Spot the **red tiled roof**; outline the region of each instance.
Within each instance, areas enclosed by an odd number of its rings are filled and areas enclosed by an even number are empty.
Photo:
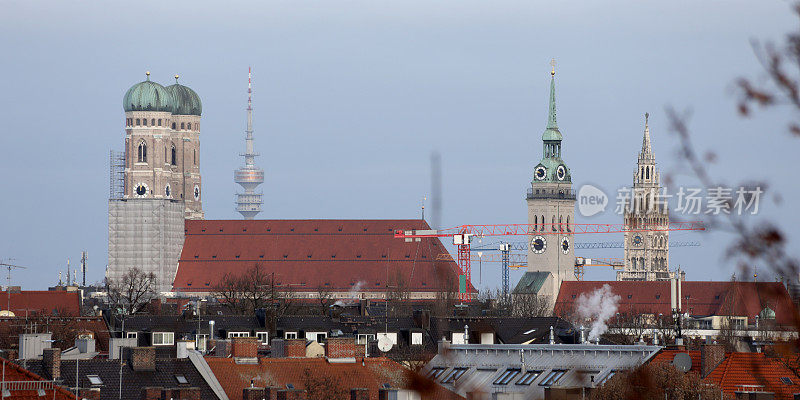
[[[725,393],[732,393],[739,391],[762,391],[775,393],[775,400],[785,399],[792,400],[795,393],[800,393],[800,379],[778,359],[766,357],[763,353],[729,353],[723,362],[718,366],[705,378],[706,382],[713,383],[720,386]],[[791,385],[781,381],[782,377],[790,378]]]
[[[186,220],[186,236],[173,289],[191,292],[211,291],[226,273],[241,274],[258,264],[269,273],[275,272],[275,282],[294,291],[314,291],[321,287],[337,290],[349,290],[361,281],[361,291],[385,291],[386,285],[395,285],[398,275],[411,291],[432,292],[448,286],[457,290],[460,270],[454,261],[436,261],[437,255],[448,252],[438,238],[425,238],[410,242],[394,238],[394,230],[430,229],[426,221],[420,220]]]
[[[14,383],[10,388],[10,397],[3,397],[4,400],[25,400],[53,399],[65,400],[77,398],[67,390],[61,387],[57,386],[53,389],[45,389],[45,397],[40,397],[37,390],[14,390]],[[48,380],[15,364],[4,359],[0,359],[4,367],[4,377],[5,381],[29,382],[32,381],[46,381]]]
[[[692,364],[690,371],[701,372],[701,361],[700,354],[701,354],[699,350],[690,350],[670,348],[663,349],[650,360],[652,362],[661,362],[672,363],[673,360],[676,354],[681,353],[685,353],[689,354]]]
[[[307,369],[312,372],[312,376],[333,378],[341,388],[348,391],[353,388],[368,388],[371,400],[377,400],[379,391],[386,382],[393,388],[409,388],[409,371],[399,364],[386,358],[365,358],[363,367],[360,359],[353,363],[331,363],[323,358],[260,358],[257,364],[236,364],[232,358],[207,357],[206,360],[226,394],[232,400],[242,400],[243,389],[250,386],[252,380],[255,387],[273,386],[283,389],[290,383],[297,389],[304,389],[304,371]],[[464,398],[438,385],[434,385],[430,393],[421,395],[423,400],[451,400]]]
[[[731,282],[683,281],[682,286],[681,304],[683,311],[697,316],[724,315],[747,316],[750,323],[767,306],[776,313],[776,322],[781,325],[793,325],[797,311],[784,285],[779,282]],[[580,294],[589,292],[608,284],[614,293],[620,296],[619,312],[630,312],[667,315],[671,314],[670,281],[564,281],[561,286],[555,307],[556,315],[565,315],[571,312]]]
[[[80,296],[78,292],[56,291],[32,291],[10,292],[10,298],[8,292],[0,291],[0,309],[5,310],[9,308],[10,301],[10,310],[17,316],[24,316],[32,314],[54,315],[65,316],[76,316],[80,315]]]

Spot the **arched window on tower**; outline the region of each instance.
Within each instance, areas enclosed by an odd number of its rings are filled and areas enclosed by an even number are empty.
[[[181,122],[180,128],[181,130],[185,129],[185,123],[183,122]]]
[[[141,162],[146,163],[147,161],[147,147],[145,142],[141,141],[138,146],[137,157],[138,162]]]
[[[187,129],[190,130],[191,130],[191,123],[189,123],[191,122],[187,123]]]
[[[193,149],[193,164],[196,165],[197,165],[196,156],[196,150]]]
[[[136,121],[136,126],[139,126],[140,124],[140,119],[137,118]]]
[[[175,145],[173,144],[171,147],[171,165],[175,166],[176,164],[177,166],[177,157]]]
[[[545,229],[545,219],[544,215],[541,215],[540,222],[541,222],[540,227],[540,231],[544,231]]]
[[[646,168],[646,179],[649,179],[650,177],[650,167]]]
[[[551,219],[552,231],[556,232],[556,224],[555,215],[553,215]]]
[[[173,122],[172,124],[172,128],[173,130],[176,129],[176,123]]]
[[[158,126],[162,126],[162,119],[158,119]]]
[[[534,218],[534,230],[537,230],[538,228],[538,216],[535,215]]]
[[[566,228],[567,232],[571,232],[570,220],[570,216],[568,215],[567,214],[566,221]]]
[[[563,232],[562,221],[562,217],[560,214],[559,217],[558,221],[559,225],[558,228],[559,232]]]
[[[153,119],[155,118],[151,119],[151,126],[155,126],[155,119]]]

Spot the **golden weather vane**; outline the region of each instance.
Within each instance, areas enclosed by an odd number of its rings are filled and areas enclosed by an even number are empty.
[[[553,75],[555,74],[555,70],[556,62],[554,58],[550,60],[551,70],[551,75]]]

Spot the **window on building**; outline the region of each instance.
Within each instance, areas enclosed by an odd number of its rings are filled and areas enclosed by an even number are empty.
[[[565,370],[553,370],[549,372],[539,384],[541,386],[551,386],[555,384],[563,377],[566,372]]]
[[[196,349],[201,352],[205,352],[207,350],[208,334],[197,334],[195,340]]]
[[[152,344],[155,346],[159,346],[174,345],[174,332],[153,332],[152,337]]]
[[[791,378],[787,377],[781,377],[780,380],[783,384],[788,385],[793,385],[793,382]]]
[[[103,384],[102,380],[101,379],[98,375],[87,375],[86,377],[89,381],[92,386],[99,386]]]
[[[423,343],[423,336],[422,332],[412,332],[411,337],[411,344],[414,345],[422,345]]]
[[[187,378],[183,375],[175,375],[175,378],[178,384],[188,384],[188,382]]]
[[[197,150],[193,149],[193,165],[197,165],[196,156],[196,151]]]
[[[191,130],[191,123],[187,123],[187,129],[190,130]]]
[[[176,123],[173,122],[171,126],[174,131],[176,128]]]
[[[285,332],[284,338],[287,339],[297,339],[297,332]]]
[[[142,124],[143,126],[147,126],[147,119],[145,118],[143,119],[142,120]]]
[[[158,126],[162,126],[162,119],[158,119]]]
[[[368,343],[370,341],[374,341],[375,339],[375,335],[373,334],[358,334],[357,336],[356,343],[360,345],[364,345]]]
[[[155,118],[151,119],[151,124],[149,125],[154,126],[155,126],[155,119],[153,119]]]
[[[176,164],[177,166],[177,155],[175,145],[174,147],[174,143],[171,147],[171,165],[175,166]]]
[[[185,123],[181,122],[180,128],[181,130],[185,129]]]
[[[540,375],[542,371],[526,371],[520,378],[516,383],[516,385],[528,385],[532,384],[535,379]]]
[[[444,376],[446,377],[442,379],[442,383],[453,383],[463,375],[468,369],[467,367],[457,367],[452,369],[449,373]]]
[[[145,142],[141,141],[138,146],[137,158],[138,162],[141,162],[146,163],[147,161],[147,146]]]
[[[428,377],[432,380],[436,380],[446,369],[445,367],[436,367],[432,368],[428,375]]]
[[[228,332],[228,334],[227,338],[229,339],[233,338],[246,337],[250,337],[250,333],[248,332]]]
[[[140,119],[137,118],[136,121],[136,126],[139,126],[140,124]]]
[[[129,338],[138,339],[138,332],[126,332],[126,338]]]
[[[267,332],[258,332],[257,331],[256,336],[261,344],[266,345],[270,344],[269,343],[269,333]]]
[[[506,385],[519,375],[522,369],[516,368],[510,368],[500,374],[500,376],[492,383],[495,385]]]

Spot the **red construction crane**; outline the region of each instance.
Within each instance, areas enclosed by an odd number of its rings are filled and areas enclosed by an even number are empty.
[[[400,238],[410,242],[417,238],[452,237],[458,251],[458,265],[462,273],[460,280],[460,298],[464,301],[471,301],[472,295],[467,288],[471,282],[470,244],[473,237],[525,235],[574,234],[609,233],[636,232],[673,231],[684,231],[705,230],[704,222],[700,221],[693,221],[689,222],[671,222],[665,227],[659,224],[641,224],[634,227],[629,227],[624,224],[574,224],[566,223],[474,225],[462,225],[442,230],[415,230],[407,231],[399,230],[395,231],[395,238]]]

